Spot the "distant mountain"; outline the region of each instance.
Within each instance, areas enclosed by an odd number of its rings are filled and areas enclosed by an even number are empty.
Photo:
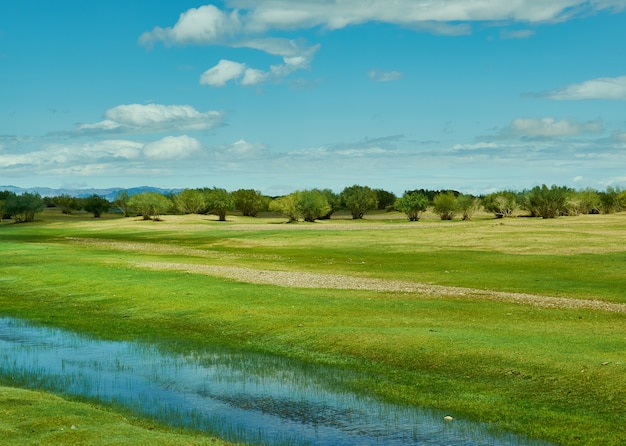
[[[163,194],[176,193],[183,189],[164,189],[155,187],[145,186],[130,188],[110,188],[96,189],[98,188],[82,189],[62,188],[56,189],[44,187],[23,188],[9,185],[5,186],[0,185],[0,191],[9,191],[17,194],[26,193],[37,193],[44,197],[49,197],[63,195],[67,195],[75,197],[82,198],[94,195],[98,195],[103,197],[110,201],[114,200],[120,191],[126,190],[130,196],[144,192],[155,192]]]

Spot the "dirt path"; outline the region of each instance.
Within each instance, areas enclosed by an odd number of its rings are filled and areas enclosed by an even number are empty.
[[[594,300],[556,297],[475,289],[459,287],[451,287],[425,284],[403,281],[354,277],[350,276],[316,273],[279,271],[225,266],[162,262],[137,262],[136,267],[158,270],[181,271],[198,274],[203,274],[227,278],[242,282],[301,288],[323,288],[412,293],[436,297],[455,296],[505,302],[511,302],[545,308],[556,308],[573,309],[577,308],[598,310],[616,313],[626,313],[626,304],[613,303]]]

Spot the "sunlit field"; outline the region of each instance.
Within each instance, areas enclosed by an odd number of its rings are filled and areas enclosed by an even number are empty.
[[[477,214],[472,221],[442,221],[428,212],[419,222],[410,222],[395,212],[375,213],[357,221],[341,214],[323,222],[285,224],[285,220],[269,215],[253,218],[229,215],[225,223],[210,215],[163,216],[160,222],[106,215],[98,220],[80,212],[69,216],[50,209],[28,224],[0,223],[0,313],[111,340],[139,340],[160,343],[167,349],[183,351],[215,345],[281,355],[287,358],[358,372],[346,386],[385,400],[445,410],[450,416],[489,423],[495,427],[562,444],[626,444],[626,213],[542,219],[519,217],[496,219],[490,214]],[[55,444],[59,437],[48,434],[57,425],[70,426],[84,421],[85,415],[102,417],[101,430],[119,429],[129,439],[160,435],[158,444],[200,444],[206,438],[158,426],[156,434],[147,421],[125,418],[111,409],[13,388],[9,378],[0,392],[0,409],[4,414],[0,432],[13,432],[11,444],[19,444],[21,432],[31,429],[37,444]],[[69,418],[57,424],[61,411]],[[33,421],[26,428],[22,421],[26,417]]]

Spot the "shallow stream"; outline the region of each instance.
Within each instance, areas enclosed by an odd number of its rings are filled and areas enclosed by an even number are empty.
[[[0,378],[17,386],[94,399],[104,403],[125,406],[140,415],[173,425],[200,430],[229,440],[256,444],[313,445],[531,445],[546,445],[504,432],[494,433],[488,425],[444,418],[447,414],[413,407],[390,404],[345,390],[343,384],[349,377],[346,372],[315,367],[278,357],[219,349],[190,352],[184,355],[169,353],[155,346],[138,343],[103,341],[62,330],[38,326],[17,319],[0,317]]]

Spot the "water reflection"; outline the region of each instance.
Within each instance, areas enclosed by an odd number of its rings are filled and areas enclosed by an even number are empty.
[[[535,445],[539,443],[505,433],[491,434],[485,425],[458,421],[448,422],[443,419],[445,414],[388,404],[340,389],[346,375],[329,369],[322,370],[277,357],[223,350],[195,352],[186,355],[166,354],[154,346],[136,343],[100,341],[61,330],[35,326],[14,318],[0,318],[0,376],[22,387],[40,389],[97,399],[103,402],[123,405],[143,415],[175,425],[201,430],[230,440],[256,444],[327,445]]]

